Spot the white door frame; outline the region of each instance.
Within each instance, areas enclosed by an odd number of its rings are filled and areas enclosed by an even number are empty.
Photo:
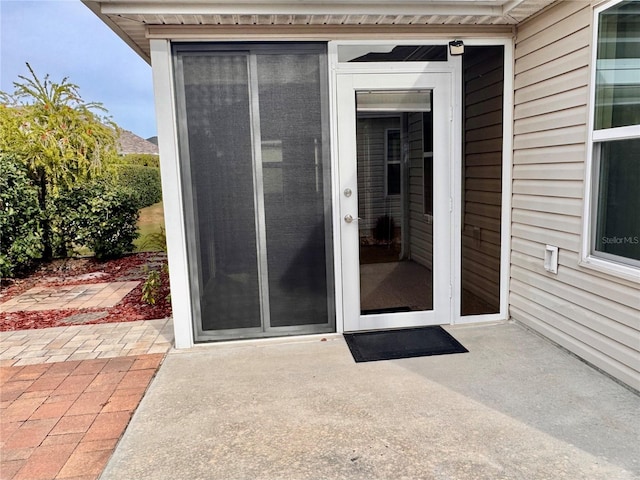
[[[194,338],[189,281],[181,174],[181,169],[178,161],[177,122],[174,101],[173,67],[170,37],[150,40],[159,139],[160,145],[165,217],[167,225],[173,225],[167,232],[168,253],[171,270],[172,300],[176,349],[191,348],[194,344]],[[342,309],[342,258],[340,250],[339,182],[338,168],[335,84],[337,73],[342,71],[381,72],[449,71],[454,73],[454,123],[452,131],[453,138],[455,175],[460,175],[461,161],[461,57],[454,57],[445,62],[427,64],[421,63],[387,64],[338,63],[337,49],[340,44],[445,44],[454,37],[425,35],[381,35],[374,40],[363,35],[354,35],[328,41],[329,86],[332,157],[331,179],[335,285],[336,325],[338,334],[344,332],[344,317]],[[508,303],[510,260],[512,168],[513,154],[514,40],[510,34],[493,36],[464,38],[465,45],[503,45],[505,49],[504,69],[502,209],[501,298],[500,313],[460,317],[459,305],[453,304],[453,323],[469,323],[506,320],[508,316]],[[459,229],[452,238],[454,250],[459,249],[460,188],[453,184],[454,227]],[[453,285],[453,298],[460,299],[460,284],[456,281]],[[282,35],[276,34],[261,36],[262,40],[282,40]],[[204,41],[222,39],[204,35],[198,39]],[[247,40],[246,34],[238,34],[234,40]],[[456,267],[452,270],[456,276],[460,269],[458,257]]]
[[[412,65],[403,64],[400,69],[389,69],[389,65],[377,66],[350,65],[346,68],[335,71],[333,96],[334,104],[335,133],[337,182],[334,210],[335,225],[339,238],[335,245],[340,245],[340,265],[336,265],[336,271],[340,273],[342,304],[342,321],[338,320],[339,331],[354,331],[366,329],[394,328],[452,323],[452,289],[454,266],[451,244],[453,227],[454,170],[453,166],[459,162],[459,139],[456,132],[460,131],[455,112],[459,97],[456,65],[448,61],[426,69],[423,63],[418,73]],[[434,232],[434,250],[439,253],[433,257],[433,311],[428,311],[360,316],[360,301],[358,227],[356,220],[349,224],[345,222],[344,217],[350,215],[357,220],[357,178],[355,132],[356,119],[355,92],[359,90],[409,90],[413,89],[434,89],[434,111],[441,121],[434,121],[434,139],[438,140],[434,145],[434,158],[446,158],[446,162],[437,162],[434,172],[434,218],[439,220]],[[346,197],[343,192],[349,187],[353,193],[351,197]]]

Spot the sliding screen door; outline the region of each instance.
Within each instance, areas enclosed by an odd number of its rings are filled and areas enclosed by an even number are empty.
[[[184,185],[189,255],[197,340],[254,337],[330,331],[335,327],[332,292],[328,123],[325,56],[323,45],[180,45],[175,47],[176,83],[182,168]]]

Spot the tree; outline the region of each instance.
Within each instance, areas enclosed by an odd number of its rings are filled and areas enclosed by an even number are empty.
[[[99,116],[98,112],[107,113],[100,103],[86,102],[81,98],[78,86],[69,82],[66,76],[60,83],[52,82],[47,74],[41,81],[27,62],[30,77],[19,76],[20,82],[14,82],[15,92],[11,94],[0,92],[0,153],[10,154],[23,163],[33,184],[38,188],[38,199],[41,210],[46,212],[49,195],[55,196],[77,184],[99,176],[106,164],[117,157],[116,145],[117,128],[113,122],[107,118]],[[41,221],[45,259],[50,259],[53,253],[50,220],[45,214]]]

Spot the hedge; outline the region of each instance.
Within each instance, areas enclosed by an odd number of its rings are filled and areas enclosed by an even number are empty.
[[[41,257],[43,250],[42,233],[40,223],[42,213],[38,201],[38,189],[32,185],[23,164],[10,155],[0,153],[0,277],[10,277],[30,266],[33,261]]]
[[[93,182],[76,186],[57,197],[53,203],[52,209],[56,220],[54,233],[56,234],[58,250],[64,255],[73,245],[83,245],[92,250],[98,259],[118,257],[134,250],[133,242],[138,236],[137,230],[138,210],[130,190],[104,181],[93,181]]]
[[[162,189],[159,168],[147,166],[130,164],[119,164],[114,166],[112,180],[115,185],[129,189],[132,192],[136,206],[139,209],[152,205],[162,200]]]
[[[121,163],[132,165],[144,166],[149,167],[159,168],[159,156],[150,154],[126,154],[121,159]]]

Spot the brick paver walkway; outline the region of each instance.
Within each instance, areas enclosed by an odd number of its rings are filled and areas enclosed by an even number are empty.
[[[98,478],[167,351],[171,348],[173,341],[172,321],[168,319],[61,327],[0,333],[0,480],[85,480]]]
[[[0,309],[4,312],[52,310],[56,309],[107,308],[115,305],[141,282],[135,281],[115,282],[49,287],[34,287],[19,295],[1,304]]]
[[[0,477],[4,480],[49,479],[96,479],[101,473],[165,354],[147,355],[32,365],[20,367],[0,367],[0,405],[2,412],[0,423]]]
[[[173,328],[171,319],[161,319],[130,322],[64,326],[43,329],[0,332],[0,366],[20,366],[32,364],[114,357],[132,355],[163,353],[169,350],[173,341]]]

